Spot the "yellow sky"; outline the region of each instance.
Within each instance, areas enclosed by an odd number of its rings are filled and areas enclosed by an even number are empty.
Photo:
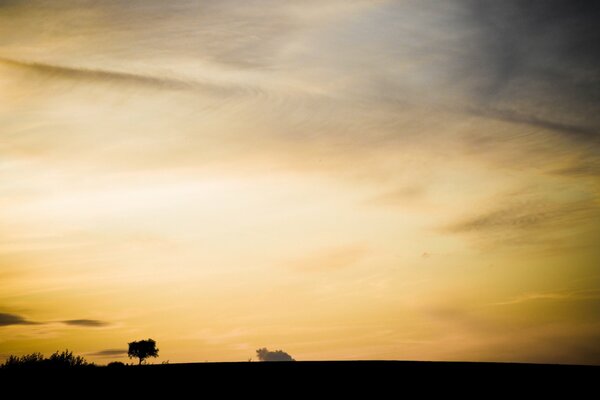
[[[584,79],[586,70],[563,61],[552,64],[553,84],[536,68],[538,60],[559,59],[558,49],[535,42],[537,52],[518,52],[518,67],[500,66],[505,48],[486,46],[492,35],[470,14],[467,3],[454,0],[442,9],[428,2],[308,1],[300,7],[273,1],[163,2],[13,2],[0,3],[0,357],[34,351],[50,352],[67,347],[101,364],[116,359],[129,341],[150,337],[157,340],[162,362],[247,360],[260,347],[283,349],[297,359],[397,359],[600,363],[599,182],[598,119],[590,113],[590,100],[569,86],[574,76]]]

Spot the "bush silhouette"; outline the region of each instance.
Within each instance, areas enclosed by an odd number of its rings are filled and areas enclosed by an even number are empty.
[[[114,368],[121,368],[126,366],[127,365],[122,362],[118,361],[114,361],[107,364],[107,367]]]
[[[57,351],[48,358],[46,358],[40,353],[33,353],[21,356],[10,355],[2,365],[2,368],[78,368],[82,367],[93,366],[93,364],[86,361],[83,357],[74,355],[71,351],[65,350],[61,352]]]
[[[129,347],[128,354],[129,358],[139,358],[139,365],[141,365],[144,360],[150,357],[158,357],[158,352],[159,350],[156,346],[156,342],[152,339],[146,339],[148,340],[133,341],[135,342],[128,343]]]
[[[28,368],[33,367],[37,367],[41,366],[44,360],[44,356],[40,353],[32,353],[27,355],[19,356],[11,355],[7,358],[2,366],[4,368],[11,368],[24,367]]]
[[[82,367],[90,364],[82,357],[73,355],[73,353],[68,350],[59,353],[58,351],[51,355],[47,360],[49,364],[54,367],[66,368],[69,367]]]
[[[281,350],[270,351],[266,348],[262,348],[257,350],[256,349],[257,356],[260,361],[295,361],[289,354]]]

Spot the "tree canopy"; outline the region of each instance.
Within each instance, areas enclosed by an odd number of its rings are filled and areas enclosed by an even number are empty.
[[[289,354],[281,350],[270,351],[266,348],[262,348],[257,350],[256,349],[257,356],[260,361],[295,361]]]
[[[128,354],[129,358],[138,358],[140,366],[144,360],[150,357],[158,357],[159,350],[156,346],[156,342],[152,339],[145,340],[135,341],[127,344],[129,345]]]

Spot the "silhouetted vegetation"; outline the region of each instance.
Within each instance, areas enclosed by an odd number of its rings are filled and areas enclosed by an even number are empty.
[[[82,367],[90,364],[81,356],[75,356],[71,351],[66,350],[60,353],[58,351],[51,355],[48,360],[50,364],[59,367]]]
[[[40,353],[33,353],[21,356],[10,355],[0,367],[10,369],[17,368],[78,368],[92,366],[95,364],[87,362],[82,356],[77,356],[67,349],[61,352],[58,351],[52,354],[50,357],[46,358]]]
[[[26,355],[20,356],[10,355],[5,361],[2,365],[2,369],[3,368],[30,367],[39,366],[44,362],[44,356],[40,353],[32,353]]]
[[[127,366],[126,365],[125,363],[118,361],[114,361],[109,363],[108,362],[107,367],[115,368],[119,368]]]
[[[295,361],[289,354],[281,350],[270,351],[266,348],[262,348],[257,350],[256,349],[257,356],[260,361]]]
[[[153,357],[158,357],[158,352],[159,350],[156,346],[156,342],[152,339],[145,340],[135,341],[127,344],[129,345],[128,354],[129,358],[139,358],[139,365],[141,365],[146,358]]]

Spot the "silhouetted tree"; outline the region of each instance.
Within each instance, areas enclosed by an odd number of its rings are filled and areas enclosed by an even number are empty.
[[[152,339],[145,340],[135,341],[127,344],[129,345],[128,354],[129,358],[139,358],[139,365],[141,365],[144,360],[149,357],[158,357],[158,352],[159,350],[156,346],[156,342]]]
[[[257,356],[260,361],[295,361],[289,354],[281,350],[270,351],[266,348],[262,348],[257,350],[256,349]]]

